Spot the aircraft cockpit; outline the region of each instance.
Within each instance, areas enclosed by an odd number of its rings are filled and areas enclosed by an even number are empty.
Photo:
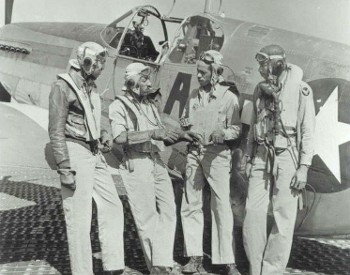
[[[112,50],[108,51],[117,55],[158,63],[164,54],[168,49],[168,39],[165,24],[157,10],[151,6],[143,6],[134,9],[128,12],[107,26],[101,33],[101,38]]]
[[[220,51],[222,47],[224,40],[224,34],[220,26],[215,22],[204,16],[200,15],[196,15],[186,19],[186,21],[184,22],[176,35],[175,40],[173,46],[169,55],[169,60],[174,63],[195,64],[202,52],[212,49],[215,50]]]

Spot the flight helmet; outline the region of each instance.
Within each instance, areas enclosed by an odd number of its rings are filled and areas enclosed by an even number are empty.
[[[286,56],[285,51],[281,46],[273,44],[264,47],[257,53],[255,58],[259,63],[261,65],[268,63],[270,70],[270,74],[278,78],[286,67]]]
[[[97,43],[95,42],[85,42],[78,47],[77,52],[77,58],[70,61],[71,66],[77,69],[82,69],[88,76],[93,75],[95,70],[96,70],[97,64],[99,62],[103,64],[105,63],[106,59],[106,53],[107,53],[106,49]]]

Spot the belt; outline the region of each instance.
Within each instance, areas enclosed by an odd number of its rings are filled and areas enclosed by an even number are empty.
[[[74,143],[79,144],[90,151],[91,152],[95,155],[96,154],[99,152],[98,145],[98,140],[89,141],[81,140],[66,136],[66,141],[69,141]]]
[[[189,143],[187,146],[187,153],[190,153],[199,155],[204,154],[205,150],[208,148],[214,148],[218,150],[222,149],[221,150],[231,149],[230,148],[226,143],[218,144],[214,144],[204,145],[194,142],[196,143]]]
[[[153,153],[158,152],[155,145],[150,142],[144,142],[144,143],[129,145],[128,144],[126,148],[129,150],[127,151],[130,151],[140,153]]]
[[[297,170],[298,160],[296,154],[295,154],[293,146],[289,145],[286,147],[275,147],[271,144],[265,142],[260,144],[257,143],[257,147],[260,146],[264,146],[266,149],[266,171],[268,171],[273,177],[274,182],[277,178],[277,171],[278,167],[276,159],[276,156],[278,156],[286,151],[290,154],[295,167]]]
[[[123,150],[126,160],[129,172],[133,172],[134,170],[134,165],[133,160],[132,153],[148,156],[151,158],[153,158],[159,154],[159,152],[158,151],[144,152],[136,150],[135,149],[133,146],[123,146]]]

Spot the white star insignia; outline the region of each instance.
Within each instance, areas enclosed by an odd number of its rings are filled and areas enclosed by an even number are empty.
[[[330,95],[324,104],[320,109],[316,117],[316,127],[315,136],[316,134],[315,153],[320,157],[330,170],[339,182],[341,183],[340,163],[339,152],[339,145],[349,141],[350,139],[350,125],[346,123],[340,122],[338,120],[338,85]]]

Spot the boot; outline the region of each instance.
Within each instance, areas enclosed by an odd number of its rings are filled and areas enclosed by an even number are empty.
[[[200,274],[207,274],[207,273],[203,266],[203,257],[201,256],[192,256],[189,261],[183,268],[182,273],[187,274],[199,273]]]
[[[226,274],[229,275],[241,275],[241,274],[238,270],[236,266],[236,264],[227,264],[225,270],[226,268]]]

